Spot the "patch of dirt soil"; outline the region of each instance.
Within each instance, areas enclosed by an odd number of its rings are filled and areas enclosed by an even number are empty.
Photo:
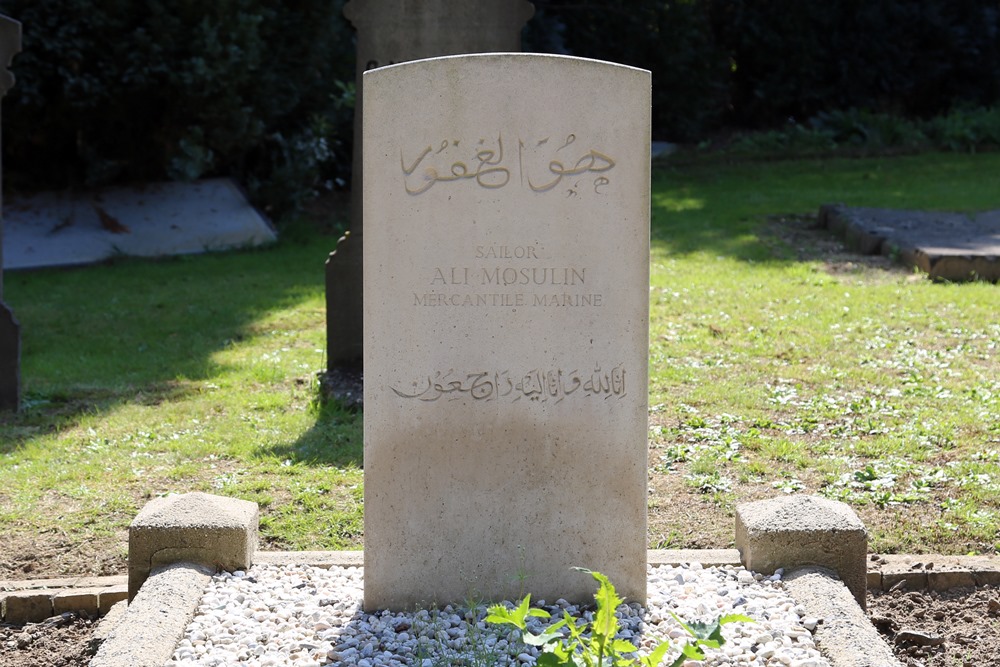
[[[943,592],[902,590],[883,592],[870,592],[868,598],[868,613],[874,624],[892,647],[898,659],[908,667],[983,667],[997,664],[997,658],[1000,654],[1000,586],[986,586],[977,588],[959,588]]]
[[[819,224],[818,215],[779,215],[769,216],[760,240],[773,249],[778,257],[787,257],[790,251],[796,261],[822,261],[826,272],[832,275],[877,273],[887,277],[917,281],[927,278],[924,274],[914,274],[912,270],[888,257],[881,255],[863,255],[849,249],[840,238]]]
[[[123,546],[127,541],[127,532],[119,530],[120,534],[84,541],[64,535],[46,534],[34,535],[20,534],[6,535],[0,546],[0,580],[16,580],[65,577],[70,576],[104,576],[122,574],[128,570]]]
[[[0,665],[7,667],[87,667],[97,649],[90,642],[98,621],[70,612],[37,623],[18,626],[0,624]]]

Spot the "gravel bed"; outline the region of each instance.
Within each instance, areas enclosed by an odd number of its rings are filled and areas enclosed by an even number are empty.
[[[322,665],[422,667],[497,665],[515,667],[535,664],[538,649],[521,644],[516,629],[484,623],[485,607],[470,609],[458,606],[407,613],[380,612],[368,615],[362,611],[363,569],[261,565],[244,572],[222,573],[214,578],[168,667],[233,665],[317,667]],[[669,612],[689,621],[709,621],[728,613],[743,613],[756,621],[724,625],[725,646],[710,652],[704,662],[687,661],[686,667],[830,667],[815,646],[811,632],[821,620],[805,617],[805,610],[786,594],[778,574],[767,578],[738,567],[702,567],[698,564],[682,566],[649,566],[647,607],[625,603],[617,611],[622,627],[620,635],[645,651],[666,638],[673,644],[665,665],[678,656],[685,633]],[[562,601],[538,601],[536,605],[547,609],[557,620],[565,609],[575,616],[590,617],[591,611]],[[538,620],[537,633],[546,622]]]

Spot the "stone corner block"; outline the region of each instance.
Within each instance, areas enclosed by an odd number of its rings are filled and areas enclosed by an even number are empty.
[[[853,510],[843,503],[815,496],[792,495],[738,505],[736,509],[735,545],[746,568],[753,571],[769,574],[780,568],[789,569],[804,566],[821,566],[836,572],[858,602],[862,609],[866,608],[867,572],[867,531]]]
[[[144,506],[129,527],[129,563],[128,598],[130,603],[153,568],[183,561],[193,562],[222,570],[246,569],[251,566],[257,546],[259,517],[258,505],[252,502],[197,492],[154,499]]]

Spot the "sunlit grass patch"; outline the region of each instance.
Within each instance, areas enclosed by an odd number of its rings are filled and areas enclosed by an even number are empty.
[[[1000,324],[997,319],[998,285],[936,284],[904,271],[877,267],[835,271],[821,253],[803,257],[776,233],[776,219],[799,220],[797,241],[829,243],[828,235],[801,223],[824,203],[968,210],[1000,206],[1000,154],[667,167],[654,171],[650,298],[649,546],[724,547],[733,541],[731,517],[736,503],[791,493],[821,494],[846,501],[862,515],[876,551],[996,552],[1000,517]],[[5,297],[23,325],[24,408],[16,415],[0,415],[0,528],[9,549],[37,549],[39,566],[63,567],[51,553],[88,553],[96,573],[122,570],[127,523],[149,498],[197,489],[259,502],[263,543],[269,548],[358,549],[364,544],[362,415],[319,400],[316,374],[327,364],[323,263],[335,239],[305,229],[267,250],[149,262],[132,260],[73,270],[4,274]]]

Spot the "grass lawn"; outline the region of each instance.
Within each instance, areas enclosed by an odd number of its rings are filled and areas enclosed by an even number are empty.
[[[650,358],[650,547],[722,547],[731,544],[734,503],[795,491],[823,494],[852,504],[869,527],[875,552],[995,553],[1000,547],[1000,286],[987,284],[935,284],[905,270],[847,254],[826,232],[807,223],[822,203],[971,210],[1000,207],[1000,155],[929,154],[911,157],[659,166],[653,175]],[[354,549],[362,547],[362,417],[317,401],[316,373],[325,367],[323,261],[335,242],[327,220],[291,224],[280,243],[270,249],[156,261],[121,260],[97,267],[5,274],[5,299],[22,323],[24,410],[0,418],[0,578],[124,571],[127,525],[149,497],[198,489],[260,502],[265,549]]]

